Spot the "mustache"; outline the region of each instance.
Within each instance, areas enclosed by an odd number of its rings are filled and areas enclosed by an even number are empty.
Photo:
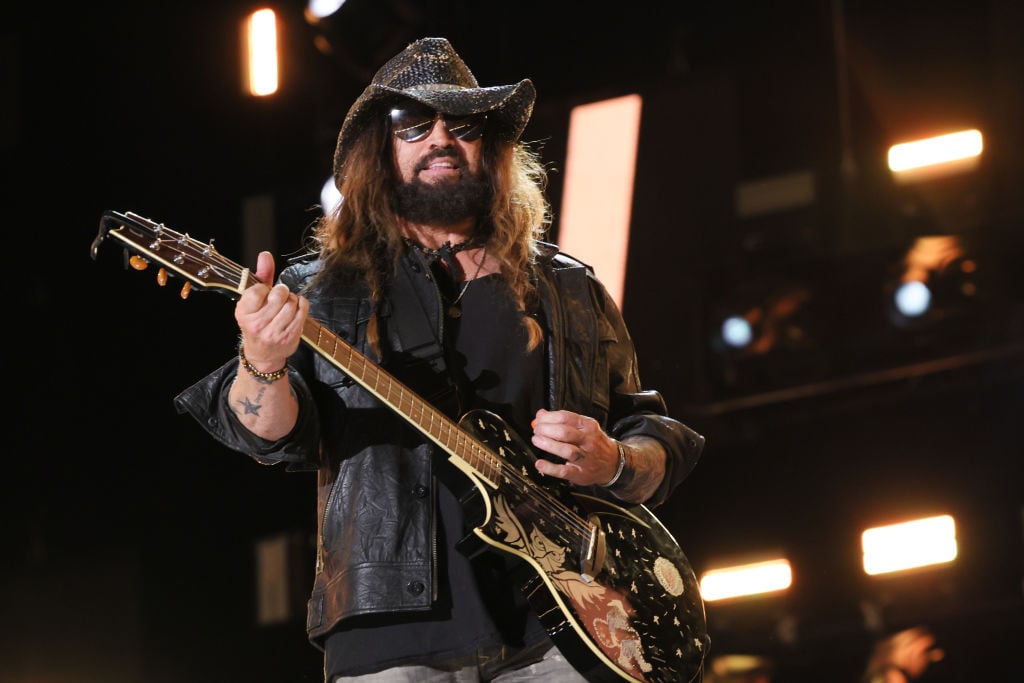
[[[441,158],[448,158],[452,160],[458,168],[462,169],[465,165],[465,160],[459,152],[452,147],[442,147],[431,151],[418,162],[415,168],[416,172],[424,170],[435,160]]]

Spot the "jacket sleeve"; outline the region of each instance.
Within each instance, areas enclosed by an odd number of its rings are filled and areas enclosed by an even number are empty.
[[[228,448],[248,455],[263,464],[286,463],[288,471],[317,469],[318,463],[319,419],[307,385],[300,374],[292,369],[289,374],[289,380],[300,404],[298,422],[289,435],[277,441],[270,441],[257,436],[241,425],[228,404],[228,392],[238,370],[238,359],[233,359],[177,395],[173,401],[179,413],[191,415],[215,440]]]
[[[670,417],[662,395],[655,390],[643,390],[640,381],[634,344],[618,307],[601,282],[591,276],[592,291],[599,312],[613,331],[607,352],[610,389],[609,417],[607,431],[616,439],[638,436],[650,437],[661,443],[666,453],[665,475],[659,487],[645,505],[655,507],[662,504],[694,468],[704,448],[705,438],[683,423]]]

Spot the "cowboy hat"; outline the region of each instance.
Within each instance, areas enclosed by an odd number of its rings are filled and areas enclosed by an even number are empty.
[[[343,174],[342,170],[353,141],[375,113],[380,113],[383,104],[403,98],[413,99],[443,113],[459,116],[489,112],[489,129],[503,138],[514,142],[519,139],[531,115],[535,98],[535,89],[529,78],[512,85],[481,87],[467,66],[445,38],[422,38],[411,43],[376,72],[370,83],[349,109],[340,131],[334,157],[334,171],[336,183],[340,184]]]

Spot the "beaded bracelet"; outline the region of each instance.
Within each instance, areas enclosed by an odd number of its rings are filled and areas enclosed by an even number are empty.
[[[610,488],[619,480],[623,473],[626,465],[626,456],[625,445],[621,442],[617,442],[617,446],[620,459],[617,469],[613,477],[606,483],[601,486],[605,488]]]
[[[288,369],[287,362],[283,368],[270,372],[263,372],[256,369],[248,360],[244,354],[244,346],[240,343],[238,348],[239,356],[242,366],[250,375],[259,380],[266,383],[272,383],[286,376]]]

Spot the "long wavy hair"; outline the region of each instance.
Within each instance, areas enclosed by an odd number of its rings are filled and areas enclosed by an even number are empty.
[[[342,199],[334,211],[320,218],[313,226],[313,247],[320,255],[323,266],[311,285],[315,286],[330,277],[340,277],[347,281],[359,280],[365,283],[374,302],[378,303],[405,247],[391,200],[391,193],[399,178],[392,160],[391,140],[384,116],[377,116],[353,143],[344,164],[344,174],[338,186]],[[528,348],[536,348],[543,336],[539,325],[530,314],[537,304],[537,289],[532,274],[537,255],[537,242],[546,234],[551,222],[550,206],[546,197],[547,171],[535,150],[528,143],[503,140],[499,136],[485,134],[482,152],[482,167],[491,185],[492,195],[487,213],[480,218],[475,239],[485,242],[488,256],[495,258],[528,333]],[[368,325],[368,340],[379,354],[378,320],[375,311]]]

